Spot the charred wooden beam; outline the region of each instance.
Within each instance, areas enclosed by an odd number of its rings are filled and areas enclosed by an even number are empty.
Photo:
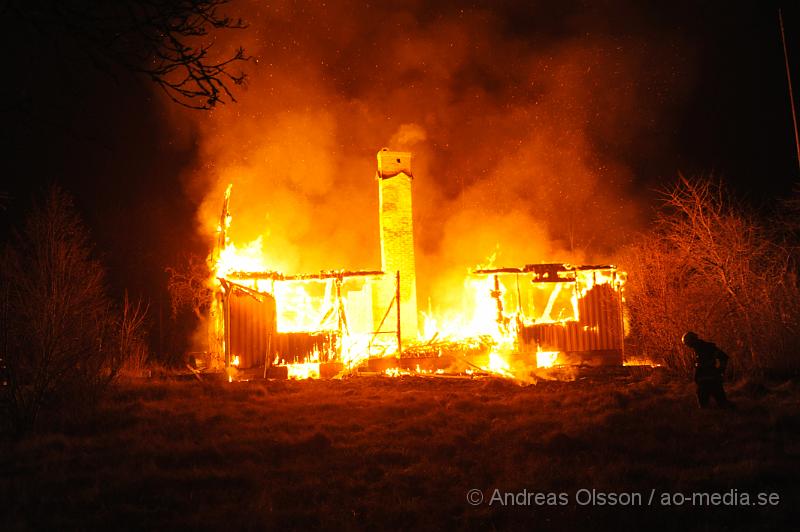
[[[322,271],[318,273],[310,274],[293,274],[289,275],[274,271],[258,272],[232,272],[225,277],[241,280],[262,280],[285,281],[319,280],[330,279],[343,279],[353,277],[376,277],[385,275],[383,271],[378,271],[358,270],[354,271],[340,270],[330,271]]]
[[[472,270],[472,273],[478,275],[491,275],[501,273],[524,273],[524,270],[522,268],[512,267],[503,267],[505,268],[479,269]]]
[[[246,286],[238,284],[224,278],[217,278],[221,284],[225,291],[225,293],[229,293],[233,290],[238,290],[249,295],[259,301],[263,301],[264,294]]]
[[[230,220],[229,213],[229,206],[232,184],[229,184],[224,195],[218,230],[217,241],[212,253],[211,264],[216,264],[219,259],[221,252],[225,249],[227,242],[227,231],[229,227]]]
[[[522,267],[506,267],[486,269],[474,269],[471,274],[478,275],[517,274],[533,274],[534,282],[575,282],[576,278],[576,272],[581,271],[601,271],[616,270],[616,266],[610,265],[575,265],[554,263],[552,264],[529,264]]]

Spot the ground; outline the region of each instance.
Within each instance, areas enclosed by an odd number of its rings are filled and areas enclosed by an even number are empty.
[[[2,529],[126,528],[291,529],[329,528],[472,529],[632,529],[646,526],[661,529],[791,529],[798,520],[800,457],[800,385],[792,381],[755,384],[748,380],[728,387],[737,410],[698,410],[689,380],[660,370],[628,369],[575,375],[572,381],[543,381],[525,387],[497,378],[458,379],[439,377],[362,377],[331,381],[207,382],[169,380],[121,383],[94,414],[59,423],[15,443],[4,443],[1,462]],[[664,496],[674,493],[721,493],[739,505],[665,506]],[[623,497],[641,495],[640,505],[599,506],[604,493]],[[502,504],[496,498],[506,492],[531,496],[529,506]],[[743,506],[744,493],[754,502],[773,493],[781,500],[775,504]],[[537,492],[550,493],[566,505],[535,505]],[[468,503],[469,490],[479,490],[484,502],[474,506]],[[596,505],[584,504],[594,489]]]

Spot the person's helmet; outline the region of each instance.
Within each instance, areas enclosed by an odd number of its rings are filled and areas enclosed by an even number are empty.
[[[690,332],[686,332],[682,337],[681,340],[684,345],[689,346],[693,345],[699,339],[697,334],[693,332],[689,331]]]

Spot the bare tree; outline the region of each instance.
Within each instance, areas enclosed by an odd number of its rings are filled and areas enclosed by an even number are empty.
[[[149,352],[144,334],[144,326],[148,311],[148,307],[140,300],[132,303],[126,291],[122,306],[117,318],[116,335],[117,346],[115,359],[113,364],[115,371],[124,368],[134,373],[141,373],[147,365]]]
[[[130,331],[120,336],[120,323],[106,294],[103,268],[92,256],[88,233],[77,214],[69,197],[57,187],[52,187],[40,205],[34,207],[24,225],[4,251],[0,265],[0,283],[3,295],[3,353],[6,385],[2,389],[2,402],[8,422],[18,431],[30,428],[43,407],[59,404],[89,404],[112,381],[124,357],[119,341],[127,342],[138,323],[124,317]]]
[[[186,257],[184,262],[177,268],[171,267],[165,268],[169,275],[168,290],[170,294],[172,314],[174,319],[181,310],[186,309],[190,310],[198,320],[203,320],[213,298],[213,292],[209,285],[211,278],[211,272],[206,261],[197,255],[191,254]]]

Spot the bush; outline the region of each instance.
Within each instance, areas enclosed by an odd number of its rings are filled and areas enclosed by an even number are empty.
[[[666,193],[653,231],[640,236],[624,255],[622,262],[629,275],[627,298],[631,321],[632,343],[645,354],[663,360],[672,367],[688,371],[693,365],[693,355],[680,345],[680,337],[686,330],[693,330],[717,343],[732,355],[733,371],[798,370],[796,354],[800,345],[800,310],[797,274],[790,249],[785,244],[782,233],[774,232],[743,207],[732,203],[721,185],[708,180],[690,181],[681,177],[680,183]]]
[[[106,292],[103,267],[92,257],[88,233],[75,210],[70,197],[57,187],[51,187],[41,204],[34,207],[21,230],[14,235],[4,251],[0,265],[0,284],[2,288],[3,350],[5,362],[5,384],[2,390],[2,402],[5,424],[17,433],[32,428],[43,407],[78,408],[92,404],[113,380],[119,368],[141,335],[141,309],[120,316],[116,313]]]

